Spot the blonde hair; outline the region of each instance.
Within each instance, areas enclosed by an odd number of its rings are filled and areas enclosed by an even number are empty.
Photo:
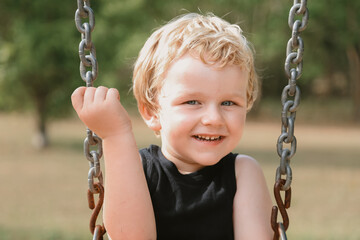
[[[190,13],[178,17],[174,19],[154,32],[147,40],[140,52],[134,68],[133,77],[133,92],[139,106],[145,107],[149,112],[156,112],[158,108],[157,98],[162,86],[164,75],[172,62],[189,52],[194,53],[206,64],[211,64],[218,63],[222,67],[233,64],[241,67],[249,73],[249,77],[247,85],[247,109],[250,110],[257,96],[257,90],[258,84],[257,75],[255,71],[253,52],[250,44],[242,34],[241,28],[237,25],[231,24],[222,19],[211,14],[206,15],[202,15],[195,13]]]

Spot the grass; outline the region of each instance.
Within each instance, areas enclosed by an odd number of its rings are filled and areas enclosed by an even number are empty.
[[[88,224],[91,213],[87,206],[87,197],[86,199],[88,163],[82,153],[82,144],[85,133],[84,127],[76,118],[53,122],[50,126],[50,132],[52,147],[43,151],[34,150],[31,144],[34,122],[31,116],[14,114],[8,115],[1,114],[0,119],[0,131],[2,135],[0,139],[0,191],[1,195],[0,206],[0,239],[9,240],[25,239],[74,240],[90,239]],[[287,234],[289,239],[346,239],[350,240],[360,239],[360,127],[355,125],[308,125],[301,121],[296,127],[295,134],[298,140],[298,150],[291,163],[293,171],[292,195],[292,205],[289,210],[290,226]],[[271,193],[274,182],[275,170],[279,163],[275,145],[280,132],[280,122],[268,122],[248,121],[242,142],[236,150],[255,157],[262,165]],[[151,142],[159,142],[138,118],[134,118],[134,127],[139,147],[147,146]]]

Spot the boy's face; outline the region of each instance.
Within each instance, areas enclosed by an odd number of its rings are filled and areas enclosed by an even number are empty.
[[[176,165],[180,172],[187,173],[196,171],[205,166],[216,164],[219,160],[234,149],[241,138],[246,118],[247,104],[246,92],[248,73],[244,71],[238,66],[227,66],[221,69],[214,66],[206,65],[202,61],[187,54],[172,64],[167,72],[158,100],[160,109],[155,115],[157,122],[156,128],[160,130],[163,155]]]

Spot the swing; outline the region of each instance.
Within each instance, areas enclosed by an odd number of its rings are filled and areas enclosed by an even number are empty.
[[[90,168],[88,174],[88,183],[89,187],[87,197],[88,195],[88,201],[89,207],[93,212],[90,221],[90,230],[95,240],[103,239],[103,236],[106,232],[104,225],[96,225],[97,219],[102,207],[104,199],[104,192],[102,172],[100,166],[100,160],[102,156],[102,140],[87,127],[87,136],[84,141],[84,152],[86,157],[90,164]],[[95,26],[95,21],[94,14],[90,6],[90,0],[77,0],[77,4],[78,8],[75,13],[75,20],[76,26],[81,35],[81,41],[79,45],[80,71],[81,78],[85,81],[87,87],[93,86],[93,82],[96,80],[98,72],[95,47],[91,40],[91,33]],[[99,194],[98,200],[96,204],[95,204],[94,194]],[[88,18],[89,22],[82,23],[82,18]],[[90,146],[96,147],[98,150],[90,150]],[[89,51],[89,55],[85,55],[85,51]],[[93,182],[96,177],[99,182]],[[87,68],[91,68],[91,71],[87,71]]]
[[[271,221],[271,226],[274,232],[274,240],[281,238],[282,240],[287,239],[286,234],[289,224],[289,218],[286,209],[290,208],[291,194],[292,171],[290,165],[290,159],[295,155],[297,142],[294,135],[294,131],[296,112],[300,102],[300,90],[296,83],[301,76],[302,72],[302,61],[304,49],[304,44],[300,34],[307,26],[309,16],[307,6],[307,0],[294,0],[293,5],[289,12],[288,25],[292,31],[292,35],[287,44],[286,51],[285,72],[289,81],[283,90],[281,97],[282,106],[281,121],[281,133],[277,141],[277,152],[280,158],[280,164],[276,171],[276,175],[274,189],[274,195],[277,205],[272,208]],[[100,166],[100,160],[102,156],[102,140],[97,135],[87,128],[87,136],[84,141],[84,152],[86,157],[90,164],[90,168],[88,174],[88,200],[89,208],[93,210],[90,222],[90,230],[95,240],[103,239],[103,236],[106,232],[104,225],[96,225],[98,216],[101,210],[104,199],[104,192],[102,172]],[[81,40],[79,44],[80,70],[80,75],[87,87],[93,87],[93,82],[97,79],[98,71],[95,47],[91,40],[91,34],[95,26],[95,20],[93,11],[90,6],[90,0],[77,0],[77,4],[78,8],[75,14],[75,21],[76,27],[81,34]],[[278,211],[279,210],[284,222],[277,221]],[[93,196],[98,194],[99,195],[96,204]],[[285,192],[285,199],[283,200],[281,195],[281,191]],[[301,20],[295,20],[295,16],[301,16]],[[284,144],[289,144],[291,148],[284,148]],[[82,23],[82,19],[88,19],[88,22]],[[90,150],[91,146],[97,150]],[[85,56],[85,52],[90,53]]]
[[[286,209],[290,208],[291,196],[291,191],[292,171],[290,165],[290,159],[295,155],[297,143],[294,135],[294,131],[296,112],[300,102],[300,90],[296,83],[301,76],[302,72],[302,61],[304,49],[304,44],[300,34],[307,26],[309,15],[307,7],[307,0],[294,0],[294,3],[289,12],[288,25],[292,31],[292,35],[287,44],[286,51],[285,72],[289,81],[288,84],[284,88],[281,97],[282,107],[281,119],[282,123],[281,132],[277,142],[277,152],[280,158],[280,165],[276,171],[276,176],[274,188],[274,195],[277,205],[273,207],[271,217],[271,226],[274,232],[274,239],[287,239],[286,235],[286,231],[289,225],[289,218]],[[279,210],[283,220],[283,222],[277,222],[277,216]],[[295,15],[303,15],[301,20],[295,20]],[[280,193],[281,191],[285,191],[285,199],[283,200]],[[284,144],[290,144],[290,149],[284,148]],[[285,175],[285,180],[280,177]]]

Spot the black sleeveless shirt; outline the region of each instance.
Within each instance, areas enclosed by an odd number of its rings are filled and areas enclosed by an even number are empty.
[[[236,191],[235,162],[236,154],[229,153],[216,164],[212,166],[205,167],[196,172],[184,175],[179,172],[174,164],[163,156],[160,147],[152,145],[148,148],[140,150],[140,153],[151,197],[155,215],[158,240],[233,240],[233,201]]]

